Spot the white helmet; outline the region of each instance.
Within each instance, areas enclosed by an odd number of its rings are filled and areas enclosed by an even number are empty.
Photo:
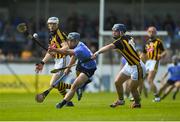
[[[47,22],[48,23],[46,24],[51,23],[59,24],[59,19],[56,17],[50,17]]]

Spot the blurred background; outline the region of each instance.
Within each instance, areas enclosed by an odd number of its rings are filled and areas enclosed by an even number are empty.
[[[31,33],[38,33],[41,43],[48,46],[48,31],[46,21],[51,16],[57,16],[60,21],[60,28],[68,34],[69,32],[76,31],[80,33],[82,39],[90,49],[94,52],[99,48],[99,40],[100,32],[99,34],[100,8],[100,0],[1,0],[0,3],[0,88],[7,90],[8,89],[27,89],[21,84],[24,84],[32,90],[37,89],[37,87],[43,88],[43,86],[47,88],[50,78],[49,70],[53,68],[53,61],[46,65],[41,76],[35,75],[34,68],[35,68],[34,64],[42,59],[45,53],[41,48],[30,40],[27,40],[22,34],[17,32],[16,27],[19,23],[23,22],[27,23]],[[114,23],[122,23],[126,24],[128,31],[142,32],[146,30],[148,26],[155,26],[160,31],[165,32],[159,36],[163,41],[164,45],[169,54],[165,58],[161,60],[160,74],[156,76],[159,76],[165,72],[166,64],[170,62],[171,56],[175,54],[180,56],[180,14],[177,12],[180,11],[180,0],[104,0],[104,22],[103,30],[110,31]],[[95,80],[90,87],[90,91],[97,91],[101,90],[114,91],[113,83],[112,80],[119,70],[119,66],[121,57],[118,53],[110,52],[104,55],[102,61],[103,69],[97,71],[94,77]],[[135,43],[140,51],[145,42],[146,36],[140,33],[140,34],[134,35]],[[112,37],[108,34],[103,34],[103,45],[107,44],[112,42]],[[69,81],[72,81],[72,77]],[[159,77],[156,78],[158,81]]]

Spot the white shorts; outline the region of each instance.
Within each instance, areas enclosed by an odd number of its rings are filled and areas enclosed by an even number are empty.
[[[67,57],[56,59],[54,59],[55,62],[54,69],[56,69],[64,67],[68,65],[70,60],[70,56],[65,56]],[[62,72],[57,72],[60,73]]]
[[[147,73],[150,71],[157,71],[158,65],[159,67],[159,62],[155,60],[147,60],[145,65]]]
[[[140,65],[136,65],[130,66],[127,62],[125,65],[122,69],[121,72],[122,73],[126,75],[131,77],[132,80],[137,80],[145,78],[146,71],[144,63],[141,61],[140,60]]]

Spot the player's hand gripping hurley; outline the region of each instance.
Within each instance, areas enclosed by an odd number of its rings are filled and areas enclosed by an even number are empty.
[[[42,93],[38,94],[35,96],[35,100],[39,103],[42,103],[51,90],[57,85],[59,84],[57,83],[60,83],[66,75],[67,74],[63,74],[58,80],[56,80],[50,88],[46,90]]]

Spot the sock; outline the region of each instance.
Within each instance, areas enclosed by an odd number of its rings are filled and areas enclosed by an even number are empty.
[[[64,98],[67,92],[66,91],[66,89],[61,89],[63,90],[59,90],[60,93]]]
[[[59,90],[64,89],[70,89],[71,88],[71,84],[63,83],[65,82],[60,82],[59,86],[58,87]]]
[[[58,86],[58,90],[63,97],[65,96],[67,92],[66,93],[66,89],[70,89],[71,88],[71,84],[67,84],[63,82],[61,82]]]

